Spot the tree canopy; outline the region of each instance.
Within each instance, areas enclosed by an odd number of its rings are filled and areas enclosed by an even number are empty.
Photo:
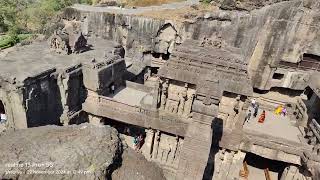
[[[0,0],[0,30],[6,30],[10,32],[20,31],[27,32],[38,32],[43,30],[44,26],[56,13],[62,9],[75,3],[80,3],[84,0],[23,0]]]

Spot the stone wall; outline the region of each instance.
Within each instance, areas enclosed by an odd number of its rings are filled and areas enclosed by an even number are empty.
[[[32,77],[27,78],[22,82],[10,81],[2,79],[1,78],[0,99],[4,106],[7,119],[7,123],[4,125],[8,128],[23,128],[39,126],[51,124],[68,124],[72,118],[75,123],[80,116],[76,116],[75,114],[80,112],[82,108],[82,102],[85,100],[86,96],[85,90],[83,84],[82,72],[79,65],[63,70],[49,69],[46,71]]]
[[[1,81],[1,85],[0,94],[0,99],[4,106],[5,111],[7,118],[7,122],[5,126],[8,128],[15,128],[13,127],[20,128],[27,128],[26,114],[23,97],[23,92],[22,88],[17,88],[8,82]]]
[[[82,79],[82,73],[80,67],[73,67],[57,73],[54,69],[52,71],[46,72],[40,75],[26,80],[25,83],[24,99],[26,115],[28,127],[40,126],[50,124],[68,124],[72,114],[81,110],[81,105],[85,98],[85,92]]]
[[[82,69],[80,69],[80,66],[76,66],[66,70],[57,75],[55,75],[57,79],[57,83],[59,87],[61,101],[63,112],[63,113],[60,117],[60,123],[65,124],[65,125],[70,124],[71,119],[73,119],[73,121],[78,121],[76,117],[82,118],[78,116],[75,116],[75,113],[79,113],[82,109],[82,104],[84,101],[87,95],[86,90],[83,83],[83,78]]]
[[[197,21],[193,23],[187,23],[185,26],[185,32],[192,32],[187,34],[193,38],[200,38],[204,36],[217,38],[229,45],[241,48],[249,65],[249,71],[255,87],[261,89],[271,89],[269,84],[275,69],[278,67],[280,60],[295,63],[300,61],[300,57],[303,53],[320,54],[319,44],[316,40],[320,33],[318,29],[320,23],[318,19],[319,14],[317,11],[318,1],[314,1],[314,5],[310,7],[302,1],[296,0],[292,0],[279,3],[264,7],[258,10],[254,10],[249,12],[245,11],[228,11],[220,10],[216,12],[210,13],[204,16],[202,21]],[[292,88],[295,86],[290,86],[287,88]]]
[[[258,9],[243,11],[237,9],[232,11],[226,10],[217,10],[213,12],[202,15],[198,14],[196,18],[181,22],[166,20],[155,19],[132,15],[112,14],[103,12],[87,11],[79,11],[75,9],[68,9],[65,13],[65,17],[73,16],[82,20],[82,30],[86,33],[103,37],[103,38],[115,40],[126,47],[126,55],[134,57],[145,52],[170,53],[174,47],[174,43],[180,43],[187,39],[194,39],[201,40],[205,37],[215,39],[223,44],[241,48],[249,65],[249,71],[255,87],[261,89],[271,89],[270,81],[275,70],[278,66],[280,60],[295,63],[300,61],[300,56],[304,53],[320,55],[320,44],[318,40],[319,34],[319,13],[317,10],[320,6],[318,1],[314,0],[303,1],[301,0],[291,0],[289,1],[268,1],[268,3],[263,3]],[[288,88],[297,88],[295,87],[289,85]]]
[[[107,61],[103,62],[97,62],[93,61],[92,63],[88,63],[83,65],[83,81],[86,88],[93,91],[97,91],[100,94],[105,94],[109,93],[109,89],[112,84],[114,84],[116,88],[123,84],[122,77],[122,76],[126,69],[125,65],[125,61],[119,57],[119,58],[109,63]]]

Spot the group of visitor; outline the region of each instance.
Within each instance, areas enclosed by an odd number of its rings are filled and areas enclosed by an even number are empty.
[[[257,117],[259,110],[259,104],[255,101],[257,100],[253,98],[251,101],[251,110],[250,108],[245,119],[245,122],[249,122],[250,118],[251,120],[252,115],[253,115],[254,118]],[[263,111],[264,113],[261,114],[259,118],[260,120],[261,115],[266,113],[265,112],[266,111]],[[252,110],[253,110],[253,114],[252,114]]]
[[[251,109],[249,109],[249,110],[245,119],[245,122],[249,122],[250,118],[251,120],[252,112],[252,108],[253,110],[253,117],[256,117],[258,113],[259,109],[259,105],[254,98],[251,100]],[[282,105],[278,105],[275,110],[274,112],[276,115],[280,115],[285,116],[287,115],[287,108]],[[266,118],[266,112],[264,109],[263,111],[260,115],[258,119],[259,124],[260,123],[264,123],[264,122]]]
[[[144,143],[144,138],[143,134],[138,135],[140,136],[135,136],[133,137],[133,141],[134,149],[137,151],[139,151]]]
[[[283,105],[279,105],[279,107],[278,105],[274,112],[276,115],[281,115],[286,116],[287,112],[286,106],[285,108]]]

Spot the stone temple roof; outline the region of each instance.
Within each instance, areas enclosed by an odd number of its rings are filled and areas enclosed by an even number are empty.
[[[172,54],[172,58],[165,63],[164,66],[159,69],[159,76],[188,83],[196,85],[197,94],[212,97],[216,99],[221,97],[224,91],[248,96],[252,96],[253,91],[251,81],[247,73],[247,64],[241,54],[239,49],[233,48],[222,48],[202,46],[201,47],[199,41],[189,40],[176,47],[176,48]]]
[[[8,53],[3,57],[0,57],[0,78],[10,82],[12,82],[14,78],[17,84],[24,83],[26,80],[34,78],[42,74],[45,74],[57,71],[63,71],[71,68],[76,66],[80,66],[82,63],[89,62],[93,59],[100,61],[105,61],[104,55],[105,57],[106,50],[112,50],[114,45],[113,42],[106,41],[102,39],[97,39],[93,38],[88,40],[89,44],[93,46],[91,50],[78,54],[72,54],[68,55],[58,54],[54,52],[51,52],[48,43],[44,41],[42,42],[35,42],[29,45],[18,47],[14,47],[12,51]]]

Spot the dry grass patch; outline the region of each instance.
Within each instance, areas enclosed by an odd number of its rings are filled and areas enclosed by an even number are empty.
[[[219,8],[211,5],[201,4],[195,7],[187,7],[171,10],[171,9],[155,11],[149,11],[139,14],[139,16],[151,17],[152,18],[168,20],[180,21],[184,21],[197,16],[201,14],[203,14],[207,12],[211,12],[216,10]]]

